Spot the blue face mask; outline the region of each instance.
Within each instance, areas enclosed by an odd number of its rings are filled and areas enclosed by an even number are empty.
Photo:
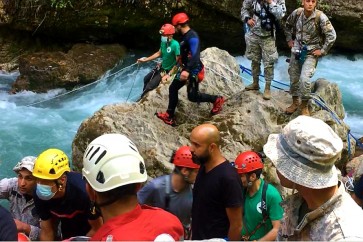
[[[168,37],[164,36],[161,36],[161,42],[166,43],[168,41]]]
[[[55,196],[56,192],[53,193],[52,190],[52,186],[40,184],[37,184],[36,191],[37,196],[42,200],[49,200]]]

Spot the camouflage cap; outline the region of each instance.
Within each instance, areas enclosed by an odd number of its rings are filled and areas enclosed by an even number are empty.
[[[33,172],[34,165],[36,158],[37,157],[31,156],[27,156],[23,158],[22,159],[22,160],[17,163],[13,169],[13,171],[18,172],[22,169],[24,168],[31,172]]]
[[[341,152],[343,147],[343,143],[339,136],[322,120],[306,116],[299,116],[287,124],[283,129],[282,134],[270,134],[268,138],[268,142],[264,145],[263,150],[267,157],[271,159],[276,168],[283,176],[297,184],[310,188],[317,189],[331,187],[338,184],[338,174],[334,163],[340,159]]]

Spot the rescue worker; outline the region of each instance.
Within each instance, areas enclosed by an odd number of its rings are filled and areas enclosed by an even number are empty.
[[[238,155],[234,163],[238,173],[239,174],[244,188],[243,193],[243,210],[242,215],[243,227],[241,232],[242,240],[248,240],[275,241],[280,225],[280,221],[283,216],[283,210],[280,204],[282,200],[281,196],[277,189],[260,177],[262,173],[264,165],[259,155],[252,151],[247,151]]]
[[[246,48],[246,52],[245,54],[248,59],[252,61],[251,66],[253,79],[253,83],[245,87],[246,91],[253,90],[260,90],[259,81],[259,76],[261,72],[260,68],[262,59],[264,67],[265,87],[263,95],[263,99],[268,100],[272,97],[270,92],[271,82],[274,77],[274,64],[278,58],[278,52],[275,43],[276,39],[275,36],[276,26],[278,26],[280,21],[284,16],[286,12],[285,0],[244,0],[241,12],[242,21],[248,26],[249,30],[245,35]]]
[[[63,239],[81,235],[92,236],[96,230],[102,225],[102,219],[99,212],[95,211],[86,192],[86,185],[80,173],[70,172],[69,161],[67,156],[62,150],[52,148],[44,151],[36,159],[33,171],[33,176],[36,177],[37,184],[36,191],[34,198],[35,205],[41,220],[40,224],[41,228],[40,236],[40,240],[52,241],[60,238],[56,238],[57,227],[60,221],[61,227],[61,231]]]
[[[143,91],[140,97],[142,97],[148,92],[156,88],[160,84],[161,80],[165,81],[173,75],[176,70],[176,66],[180,53],[180,46],[178,42],[173,37],[175,30],[174,26],[168,23],[163,25],[159,31],[161,38],[161,42],[159,50],[152,55],[146,58],[141,58],[137,60],[137,63],[142,63],[150,61],[160,57],[162,57],[161,65],[159,64],[150,72],[144,77],[144,84]]]
[[[26,156],[17,163],[13,169],[17,174],[17,178],[5,178],[0,181],[0,199],[5,199],[9,200],[10,204],[10,211],[13,217],[16,224],[17,229],[19,233],[25,233],[30,239],[35,241],[39,240],[40,230],[40,219],[37,211],[34,204],[33,196],[36,186],[36,181],[32,174],[34,163],[36,157],[32,156]]]
[[[193,199],[192,190],[192,185],[194,183],[200,166],[192,161],[192,156],[188,146],[182,146],[176,151],[174,151],[170,160],[174,165],[175,167],[172,174],[161,176],[154,179],[147,183],[138,193],[138,199],[141,204],[146,204],[161,208],[172,213],[179,218],[184,228],[184,239],[190,239],[191,211]]]
[[[123,240],[136,241],[152,241],[162,234],[169,234],[175,241],[183,239],[183,228],[178,218],[172,214],[161,209],[139,204],[137,198],[137,191],[141,188],[141,184],[147,180],[147,173],[144,161],[134,143],[124,135],[118,134],[104,134],[92,141],[88,146],[84,154],[82,173],[87,182],[87,189],[89,197],[93,202],[101,211],[104,220],[104,224],[91,239],[93,241],[119,241]]]
[[[359,222],[363,215],[362,210],[345,190],[344,186],[338,179],[338,173],[334,163],[340,160],[343,144],[341,138],[326,123],[319,119],[301,115],[291,121],[285,126],[280,134],[270,134],[267,142],[262,149],[275,167],[282,186],[292,189],[292,194],[283,201],[284,214],[278,235],[277,240],[302,241],[363,241],[363,231]]]
[[[225,101],[224,97],[220,96],[212,95],[199,92],[199,83],[204,77],[204,66],[200,59],[200,40],[198,35],[189,25],[189,18],[186,13],[177,13],[172,19],[172,23],[175,27],[178,33],[182,34],[182,40],[180,45],[181,53],[181,59],[182,65],[173,81],[169,87],[169,103],[166,112],[159,112],[155,115],[165,123],[172,126],[176,126],[175,112],[178,102],[178,91],[185,85],[187,85],[187,91],[189,101],[200,103],[203,102],[209,102],[214,104],[210,114],[214,115],[218,113],[222,110],[222,106]]]
[[[302,0],[303,8],[299,8],[294,10],[287,19],[285,29],[286,40],[291,51],[291,56],[289,65],[290,85],[290,93],[292,96],[292,104],[284,110],[288,114],[292,114],[300,107],[302,115],[310,115],[308,107],[308,103],[312,89],[310,78],[314,75],[319,58],[326,55],[333,45],[336,39],[336,33],[328,17],[321,11],[316,9],[316,7],[318,0]]]

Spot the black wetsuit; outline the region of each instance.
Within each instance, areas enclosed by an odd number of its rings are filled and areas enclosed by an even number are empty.
[[[184,70],[189,72],[189,80],[187,88],[188,99],[193,102],[208,102],[213,103],[217,100],[218,96],[201,93],[199,92],[198,87],[197,75],[203,67],[203,65],[200,59],[200,42],[197,33],[191,29],[183,35],[183,38],[180,44],[181,58]],[[181,71],[176,76],[172,83],[169,87],[169,102],[167,111],[170,117],[174,117],[175,110],[178,103],[178,93],[179,89],[183,87],[186,82],[179,80]]]

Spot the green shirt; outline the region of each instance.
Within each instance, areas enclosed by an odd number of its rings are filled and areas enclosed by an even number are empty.
[[[176,64],[176,57],[180,55],[180,46],[177,40],[172,39],[171,41],[166,43],[162,42],[160,47],[162,58],[162,68],[166,70],[169,70],[173,68]]]
[[[283,216],[283,210],[280,204],[282,200],[281,196],[277,189],[273,186],[270,183],[267,188],[266,195],[267,212],[269,216],[265,224],[260,227],[251,237],[250,240],[257,240],[261,238],[269,232],[272,228],[272,221],[281,220]],[[260,178],[261,183],[258,191],[251,197],[246,192],[246,196],[244,206],[244,222],[247,224],[243,224],[242,235],[246,235],[246,226],[249,233],[252,233],[257,226],[263,219],[261,207],[262,192],[264,183],[264,180]]]

